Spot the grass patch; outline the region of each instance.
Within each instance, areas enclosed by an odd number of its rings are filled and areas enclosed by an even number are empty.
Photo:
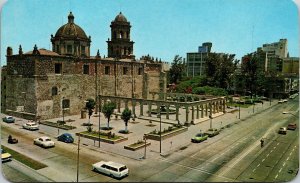
[[[100,137],[101,139],[116,140],[123,138],[122,136],[118,136],[113,133],[110,137],[110,139],[107,134],[107,133],[100,132]],[[80,134],[82,134],[98,138],[99,137],[99,133],[94,131],[93,132],[83,131],[85,132],[80,132]]]
[[[77,128],[75,126],[63,125],[58,125],[57,123],[48,121],[41,121],[40,124],[41,124],[53,127],[62,129],[67,130],[71,130]]]
[[[2,148],[6,151],[11,154],[14,159],[22,163],[35,170],[38,170],[46,167],[48,166],[35,160],[29,157],[19,153],[5,146],[1,145],[1,149]]]

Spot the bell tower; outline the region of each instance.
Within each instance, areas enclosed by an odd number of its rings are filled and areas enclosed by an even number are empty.
[[[108,57],[117,58],[134,58],[133,51],[133,46],[134,42],[130,40],[130,29],[131,27],[130,22],[128,22],[125,16],[120,12],[111,23],[110,28],[111,26],[111,41],[109,38],[107,42],[108,44]]]

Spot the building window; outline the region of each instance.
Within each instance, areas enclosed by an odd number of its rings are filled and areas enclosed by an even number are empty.
[[[63,99],[62,102],[62,107],[63,109],[68,108],[70,108],[70,100],[68,99]]]
[[[143,68],[138,68],[138,75],[142,75]]]
[[[125,67],[124,65],[123,70],[123,75],[127,75],[128,73],[128,67]]]
[[[89,74],[89,65],[83,65],[83,74]]]
[[[62,64],[60,63],[56,63],[55,66],[55,74],[61,74],[62,72]]]
[[[85,55],[85,46],[81,46],[81,55]]]
[[[72,53],[72,45],[67,45],[67,53]]]
[[[58,89],[55,85],[55,87],[52,87],[52,96],[54,96],[58,94]]]
[[[110,75],[110,66],[105,66],[105,75]]]

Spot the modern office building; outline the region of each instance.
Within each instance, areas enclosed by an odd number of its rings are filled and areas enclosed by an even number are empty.
[[[193,52],[187,53],[187,76],[192,76],[190,77],[199,76],[205,75],[206,61],[205,61],[211,52],[212,43],[208,42],[204,42],[201,47],[200,45],[198,48],[198,52]]]

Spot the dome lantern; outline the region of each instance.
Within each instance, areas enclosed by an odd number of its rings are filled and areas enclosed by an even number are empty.
[[[71,11],[68,16],[68,23],[74,23],[74,16]]]

